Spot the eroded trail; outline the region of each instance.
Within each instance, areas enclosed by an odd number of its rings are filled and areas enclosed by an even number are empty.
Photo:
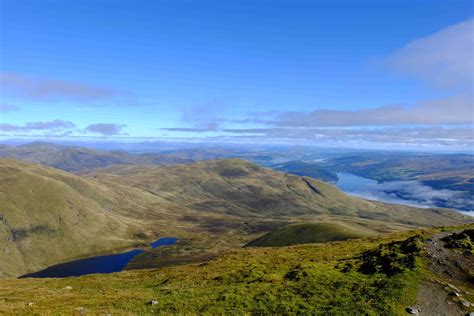
[[[469,282],[469,273],[474,272],[474,256],[469,252],[458,249],[447,248],[447,243],[441,239],[453,233],[447,232],[443,232],[434,235],[425,242],[426,257],[428,270],[432,273],[432,277],[422,282],[417,298],[418,303],[416,306],[420,315],[469,315],[470,312],[474,312],[474,294],[473,284]]]

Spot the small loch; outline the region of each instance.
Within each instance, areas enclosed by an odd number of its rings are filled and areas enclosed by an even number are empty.
[[[119,272],[125,268],[132,258],[144,252],[144,249],[135,249],[123,253],[99,256],[76,260],[52,266],[40,271],[24,275],[19,278],[61,278],[73,276],[78,276],[90,274],[100,273],[104,274],[108,273]],[[179,238],[167,237],[164,238],[161,238],[150,244],[151,249],[159,247],[175,244]]]

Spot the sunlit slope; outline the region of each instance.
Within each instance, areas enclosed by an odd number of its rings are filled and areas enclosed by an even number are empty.
[[[198,162],[193,164],[169,166],[114,166],[92,172],[86,175],[107,183],[114,182],[139,188],[163,198],[172,203],[199,211],[207,211],[227,214],[235,216],[290,217],[305,215],[330,215],[371,219],[382,221],[424,226],[458,224],[466,220],[465,216],[455,212],[446,210],[420,209],[411,207],[373,202],[349,196],[333,186],[311,178],[291,175],[264,168],[240,159],[223,159]]]
[[[250,242],[245,246],[254,247],[278,247],[301,244],[312,243],[319,243],[344,240],[366,236],[365,233],[354,229],[331,223],[308,223],[306,224],[298,224],[288,225],[274,230]]]
[[[106,187],[102,185],[58,170],[6,159],[0,159],[0,271],[4,277],[37,270],[50,264],[86,255],[126,246],[140,239],[134,235],[140,232],[139,223],[120,215],[114,209],[121,208],[124,213],[130,200],[121,205],[120,201],[126,201],[127,196],[126,192]]]
[[[420,278],[419,259],[422,241],[419,237],[409,238],[417,233],[405,233],[332,243],[275,248],[246,248],[231,252],[205,263],[169,267],[156,270],[138,270],[105,275],[96,275],[63,279],[38,279],[0,280],[0,297],[8,298],[0,306],[0,312],[21,314],[36,313],[71,314],[75,313],[98,314],[208,314],[212,315],[231,314],[305,314],[356,315],[360,314],[379,315],[405,315],[405,307],[415,303],[417,286]],[[372,264],[382,258],[386,264],[386,269]],[[369,273],[366,269],[374,267]]]

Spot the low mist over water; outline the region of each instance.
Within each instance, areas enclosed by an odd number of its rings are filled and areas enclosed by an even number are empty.
[[[414,180],[406,181],[397,181],[379,182],[375,180],[362,177],[348,173],[337,173],[339,179],[336,184],[340,189],[349,194],[367,199],[389,203],[400,204],[411,206],[426,208],[433,207],[438,207],[442,204],[457,202],[461,210],[461,205],[472,205],[473,201],[467,201],[463,196],[465,192],[442,189],[438,190],[423,184],[419,181]],[[474,216],[474,212],[463,210],[463,213]]]

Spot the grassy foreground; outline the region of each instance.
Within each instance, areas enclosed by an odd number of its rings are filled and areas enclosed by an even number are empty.
[[[31,314],[120,314],[182,313],[229,314],[291,314],[298,313],[351,315],[358,314],[402,315],[407,305],[414,303],[421,272],[419,256],[421,237],[410,238],[418,233],[412,231],[394,234],[322,244],[314,244],[277,248],[246,248],[230,252],[209,262],[169,267],[156,270],[129,271],[106,275],[94,275],[74,278],[56,279],[10,279],[0,280],[0,313]]]

